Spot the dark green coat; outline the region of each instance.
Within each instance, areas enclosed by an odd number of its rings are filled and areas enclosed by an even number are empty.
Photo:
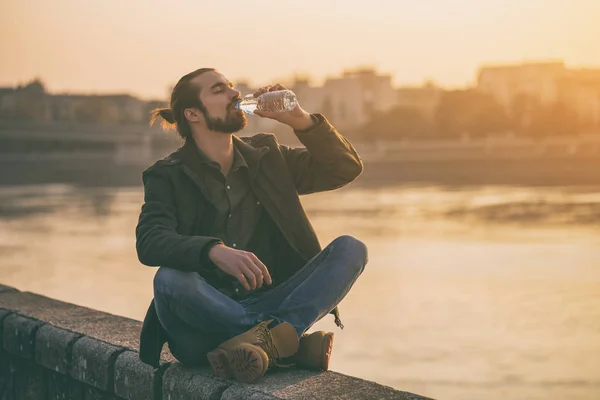
[[[278,263],[275,285],[291,276],[309,260],[322,250],[317,236],[300,202],[299,195],[337,189],[351,182],[359,176],[363,168],[362,161],[353,146],[335,130],[323,116],[317,114],[318,123],[307,131],[295,133],[305,148],[292,148],[280,145],[273,134],[260,134],[246,138],[233,137],[234,143],[248,164],[253,192],[265,209],[271,238],[281,242],[272,247],[278,251],[275,259],[288,261]],[[206,249],[221,239],[205,236],[211,230],[213,207],[198,176],[202,170],[194,143],[190,140],[178,150],[166,158],[157,162],[143,173],[144,201],[136,230],[136,247],[139,261],[148,266],[163,266],[188,271],[196,271],[223,293],[230,294],[233,279],[207,263]],[[144,362],[157,366],[166,335],[158,320],[153,301],[145,318],[140,339],[140,357]],[[341,324],[335,309],[336,323]]]

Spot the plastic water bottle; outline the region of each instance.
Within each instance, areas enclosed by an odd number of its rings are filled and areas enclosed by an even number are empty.
[[[244,112],[248,114],[253,114],[256,109],[269,112],[284,112],[293,110],[298,105],[296,94],[290,90],[280,90],[265,93],[256,98],[251,94],[246,96],[236,104],[236,109]]]

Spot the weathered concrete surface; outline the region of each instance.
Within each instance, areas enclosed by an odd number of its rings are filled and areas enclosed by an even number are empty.
[[[135,350],[139,350],[139,334],[141,327],[141,322],[64,302],[28,292],[9,292],[0,294],[0,307],[13,310],[19,313],[45,322],[58,327],[102,340],[116,345]]]
[[[82,335],[46,324],[38,329],[36,336],[35,353],[35,359],[38,364],[45,367],[50,370],[64,374],[68,374],[68,369],[71,359],[72,344]]]
[[[58,373],[50,373],[48,377],[48,387],[47,400],[83,400],[83,391],[84,385],[69,376]]]
[[[146,400],[155,398],[155,391],[161,391],[161,386],[159,381],[162,376],[163,371],[160,369],[155,370],[150,366],[140,361],[138,353],[130,351],[126,351],[118,356],[115,363],[115,370],[114,393],[118,396],[128,400]]]
[[[83,399],[86,400],[121,400],[113,394],[107,393],[106,393],[100,390],[90,387],[85,387],[83,391]]]
[[[334,372],[317,373],[296,369],[285,369],[270,371],[255,384],[249,385],[230,380],[226,381],[215,378],[209,368],[187,368],[176,362],[164,363],[157,371],[140,361],[137,352],[141,322],[58,301],[31,293],[12,290],[0,291],[0,400],[19,398],[45,398],[59,400],[167,399],[171,400],[204,399],[224,400],[295,399],[377,399],[424,400],[426,398]],[[170,354],[165,353],[169,360],[174,360]]]
[[[16,314],[12,314],[4,318],[2,325],[2,342],[4,350],[10,353],[26,359],[33,359],[34,355],[35,333],[40,326],[43,325],[43,322],[21,316]]]
[[[11,310],[23,315],[43,321],[54,326],[75,332],[107,342],[130,350],[139,351],[139,339],[142,323],[135,320],[60,301],[29,292],[20,292],[15,290],[0,293],[0,308]],[[164,361],[169,362],[176,361],[166,345],[161,356]]]
[[[12,382],[12,392],[15,399],[46,399],[46,389],[45,372],[43,368],[21,359],[16,358],[10,361],[10,378]]]
[[[373,399],[390,400],[427,400],[424,397],[401,391],[369,381],[364,380],[334,372],[319,373],[296,369],[277,370],[267,373],[258,383],[249,385],[240,383],[236,383],[224,392],[222,400],[245,399],[283,399],[298,400],[305,399],[340,400],[344,399],[351,400],[369,400]]]
[[[75,379],[96,388],[113,393],[114,363],[117,357],[123,350],[121,347],[116,346],[88,337],[82,337],[73,344],[72,353],[72,358],[70,370],[70,375]]]
[[[177,363],[167,368],[163,376],[163,383],[162,398],[165,400],[220,400],[222,393],[233,383],[225,381],[216,378],[208,368],[187,368]]]
[[[11,311],[6,309],[0,308],[0,353],[2,352],[3,348],[3,336],[2,332],[3,320],[13,312]]]

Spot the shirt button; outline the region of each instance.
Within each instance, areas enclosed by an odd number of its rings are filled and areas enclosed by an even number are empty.
[[[232,216],[232,214],[230,214],[229,213],[228,218],[231,218]]]
[[[259,205],[260,205],[260,201],[257,201],[256,204]]]
[[[232,247],[236,248],[238,246],[236,245],[238,244],[234,243],[233,242]]]
[[[230,190],[231,188],[228,184],[226,187],[227,190]]]

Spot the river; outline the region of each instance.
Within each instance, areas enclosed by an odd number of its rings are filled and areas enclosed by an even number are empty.
[[[600,187],[538,187],[494,186],[453,187],[408,185],[404,186],[354,187],[306,197],[302,200],[324,245],[343,233],[358,237],[368,245],[370,261],[364,273],[339,307],[346,329],[339,331],[328,316],[314,327],[336,332],[331,369],[438,399],[600,399]],[[141,187],[82,188],[60,184],[0,187],[0,282],[58,299],[141,320],[152,295],[152,280],[155,270],[141,265],[136,258],[134,231],[142,200]]]

